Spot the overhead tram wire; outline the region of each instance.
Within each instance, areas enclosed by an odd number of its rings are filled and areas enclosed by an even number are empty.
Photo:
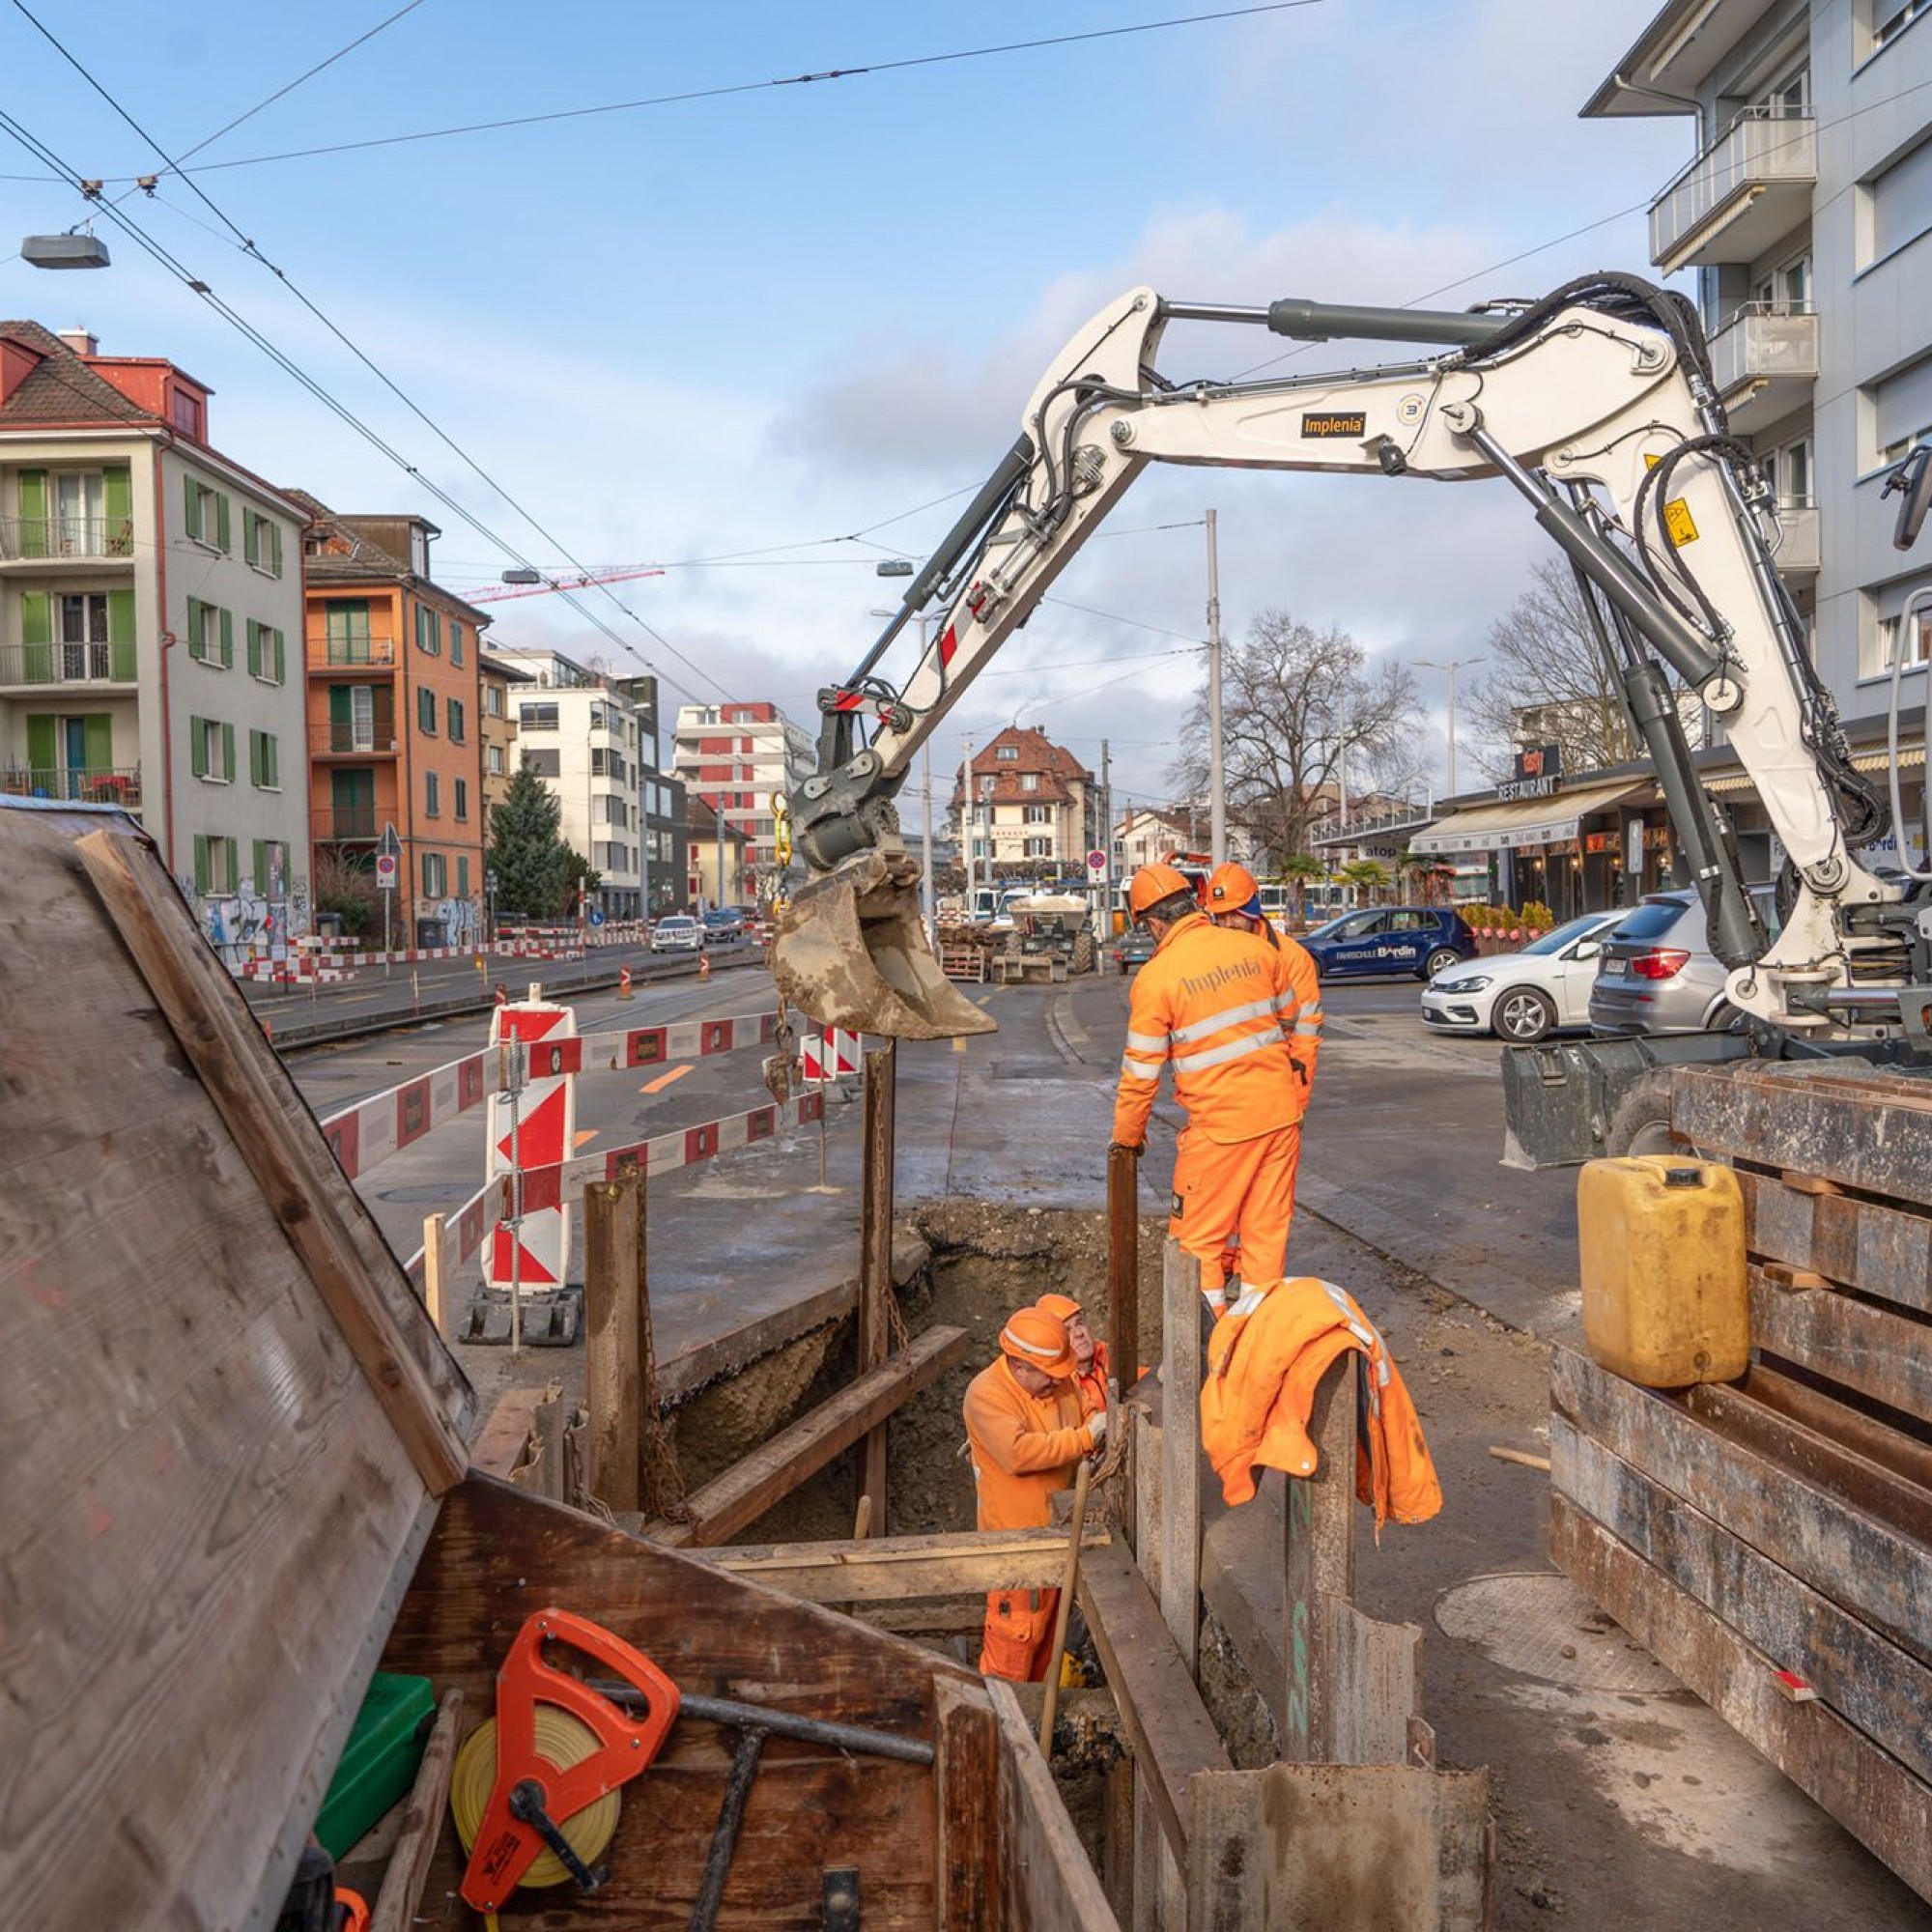
[[[16,10],[137,135],[150,146],[234,237],[239,247],[276,276],[290,294],[456,456],[582,577],[588,568],[384,372],[349,335],[290,279],[194,181],[186,177],[159,141],[144,128],[21,0],[12,0]],[[732,695],[719,680],[679,650],[605,583],[594,586],[664,650],[731,702]],[[213,302],[212,291],[183,269],[176,269],[187,284]],[[117,205],[106,204],[102,212],[140,237]],[[589,614],[569,590],[559,593],[588,620]],[[239,327],[242,321],[218,301],[216,309]],[[424,481],[419,470],[386,450],[410,473]],[[277,351],[274,357],[293,375],[296,366]],[[601,624],[595,627],[627,649],[633,649]],[[502,538],[492,535],[491,540],[515,554]],[[320,395],[319,387],[304,376],[304,384]],[[251,329],[251,338],[265,345],[267,340]]]

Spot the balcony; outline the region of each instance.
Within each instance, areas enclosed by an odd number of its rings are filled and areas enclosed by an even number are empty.
[[[1650,209],[1651,261],[1669,273],[1687,267],[1750,263],[1808,215],[1816,180],[1815,121],[1809,117],[1776,116],[1753,110],[1740,117],[1725,133],[1674,179]]]
[[[49,517],[0,520],[0,564],[77,564],[97,566],[106,562],[131,560],[134,550],[131,519],[59,514]]]
[[[1815,576],[1821,568],[1820,514],[1816,505],[1808,499],[1800,501],[1780,500],[1776,507],[1778,534],[1775,561],[1781,575],[1788,579]]]
[[[313,838],[316,843],[339,843],[375,842],[381,836],[378,808],[373,805],[316,809],[313,816]]]
[[[371,668],[392,668],[395,663],[395,645],[392,638],[372,636],[347,639],[337,638],[309,638],[306,641],[306,663],[309,671],[343,672],[366,671]]]
[[[332,723],[310,726],[308,737],[311,758],[352,757],[364,759],[392,757],[398,754],[399,745],[392,723],[380,720],[373,722]]]
[[[1726,409],[1733,432],[1752,435],[1809,403],[1819,369],[1818,317],[1810,312],[1792,312],[1781,304],[1744,304],[1709,341],[1717,387]]]
[[[130,642],[95,641],[0,645],[0,689],[37,690],[48,686],[131,686],[137,681],[135,646]]]
[[[139,766],[128,768],[45,768],[13,767],[0,772],[0,791],[10,796],[52,799],[80,803],[119,805],[130,810],[140,810],[143,792]]]

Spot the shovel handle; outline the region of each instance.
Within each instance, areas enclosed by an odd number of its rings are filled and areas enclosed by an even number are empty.
[[[1088,1459],[1081,1458],[1077,1470],[1066,1559],[1057,1606],[1053,1642],[1050,1654],[1039,1733],[1041,1754],[1051,1761],[1053,1727],[1057,1713],[1062,1658],[1077,1579],[1091,1468]]]

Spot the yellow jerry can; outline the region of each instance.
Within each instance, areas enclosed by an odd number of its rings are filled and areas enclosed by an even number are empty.
[[[1580,1171],[1577,1197],[1583,1327],[1588,1353],[1605,1370],[1641,1385],[1663,1388],[1737,1379],[1749,1364],[1748,1301],[1744,1204],[1737,1177],[1730,1167],[1683,1155],[1646,1155],[1590,1160]]]

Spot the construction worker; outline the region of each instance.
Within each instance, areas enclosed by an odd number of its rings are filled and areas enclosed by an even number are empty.
[[[1078,1460],[1099,1448],[1106,1432],[1106,1410],[1083,1419],[1072,1347],[1062,1320],[1034,1306],[1016,1311],[1000,1333],[1000,1355],[970,1384],[962,1407],[978,1499],[977,1526],[980,1531],[1049,1526],[1052,1493],[1072,1485]],[[1048,1671],[1059,1594],[1055,1589],[989,1592],[980,1663],[982,1674],[1019,1681],[1042,1681]]]
[[[1108,1355],[1105,1344],[1097,1342],[1086,1324],[1081,1303],[1063,1293],[1051,1293],[1038,1298],[1036,1308],[1063,1321],[1075,1360],[1075,1378],[1085,1416],[1104,1412],[1107,1405]]]
[[[1113,1124],[1113,1144],[1141,1153],[1163,1064],[1173,1065],[1176,1096],[1188,1116],[1176,1157],[1170,1232],[1198,1263],[1202,1294],[1217,1318],[1226,1309],[1246,1316],[1282,1275],[1309,1068],[1297,1064],[1295,1046],[1302,1002],[1283,954],[1252,932],[1219,926],[1207,917],[1187,881],[1175,867],[1159,862],[1140,868],[1129,885],[1129,910],[1155,935],[1155,952],[1132,983],[1127,1036]],[[1224,1278],[1220,1256],[1229,1246],[1239,1246],[1239,1275]]]

